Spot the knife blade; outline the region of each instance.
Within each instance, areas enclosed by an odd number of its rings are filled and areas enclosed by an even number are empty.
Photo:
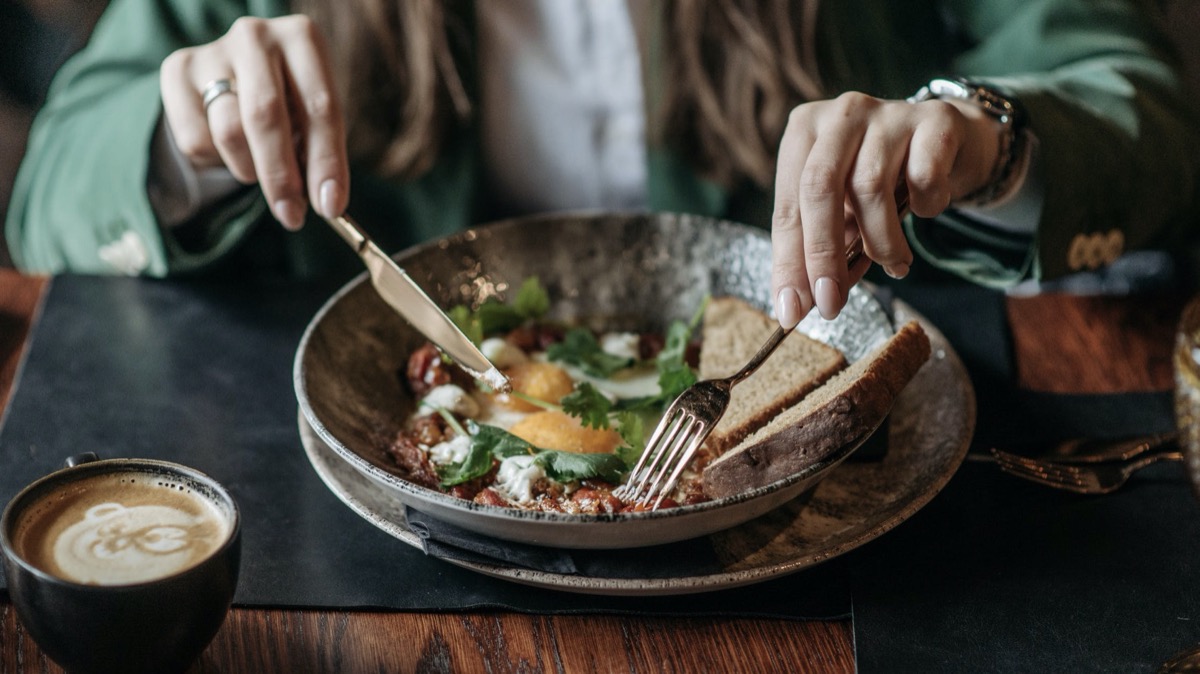
[[[373,286],[382,299],[472,377],[501,392],[512,392],[511,384],[505,375],[483,355],[475,345],[407,273],[389,256],[382,251],[362,228],[347,215],[325,219],[341,237],[355,250],[366,266]]]

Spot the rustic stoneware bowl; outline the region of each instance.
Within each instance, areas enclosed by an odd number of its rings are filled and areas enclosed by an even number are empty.
[[[699,217],[649,214],[548,215],[502,222],[411,249],[396,256],[399,263],[443,307],[479,301],[491,295],[507,296],[527,277],[537,275],[551,296],[553,318],[577,319],[605,329],[662,329],[673,319],[689,319],[706,295],[737,295],[766,310],[770,305],[770,241],[765,231]],[[395,475],[382,446],[413,410],[414,402],[400,383],[408,354],[424,339],[379,299],[363,275],[340,290],[314,317],[300,343],[294,365],[295,390],[304,420],[341,459],[407,505],[463,528],[502,539],[568,548],[628,548],[672,542],[730,528],[766,513],[814,486],[857,448],[849,446],[803,471],[771,485],[712,502],[652,512],[614,515],[571,515],[478,505],[415,485]],[[914,468],[929,474],[935,493],[961,461],[974,426],[974,397],[959,361],[933,326],[924,324],[934,341],[936,356],[917,410],[906,423],[935,425],[926,436],[938,446],[929,453],[929,465]],[[869,292],[856,287],[846,311],[833,323],[810,317],[799,328],[845,351],[852,362],[893,331],[889,316]]]

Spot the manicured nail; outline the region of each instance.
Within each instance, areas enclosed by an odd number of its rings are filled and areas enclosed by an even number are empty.
[[[337,183],[332,179],[328,179],[321,183],[319,190],[319,201],[322,215],[328,218],[335,218],[341,214],[337,210]]]
[[[835,319],[840,311],[840,305],[842,301],[842,296],[839,285],[836,281],[828,277],[822,277],[815,282],[815,302],[821,316],[827,320]]]
[[[799,294],[795,288],[785,287],[778,291],[776,299],[776,313],[780,326],[787,330],[796,326],[803,317],[802,301]]]
[[[275,202],[274,207],[275,214],[285,228],[295,231],[300,229],[303,224],[305,212],[305,207],[300,201],[291,199],[282,199]]]
[[[895,279],[901,279],[907,276],[910,270],[910,265],[903,263],[884,268],[885,273],[889,276]]]

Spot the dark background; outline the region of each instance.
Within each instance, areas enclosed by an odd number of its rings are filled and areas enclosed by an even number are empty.
[[[25,148],[29,127],[56,70],[73,52],[83,45],[108,0],[0,0],[0,224],[4,221],[15,175]],[[1162,17],[1168,31],[1183,55],[1194,100],[1200,102],[1200,41],[1186,38],[1200,34],[1200,3],[1193,0],[1159,0]],[[0,266],[12,266],[4,241],[0,236]]]

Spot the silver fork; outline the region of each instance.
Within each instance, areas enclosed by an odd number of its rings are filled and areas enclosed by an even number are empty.
[[[1131,457],[1108,462],[1076,463],[1065,463],[1052,460],[1024,457],[993,448],[991,452],[1001,470],[1012,475],[1024,478],[1040,484],[1081,494],[1105,494],[1115,491],[1125,484],[1133,474],[1145,467],[1161,461],[1182,461],[1185,457],[1175,443],[1164,443],[1155,448],[1136,453]]]
[[[653,508],[657,508],[668,494],[697,450],[723,415],[728,405],[732,387],[753,373],[793,330],[779,327],[743,368],[727,378],[700,381],[686,389],[666,410],[625,484],[613,491],[614,496],[628,503],[647,505],[653,500]]]

